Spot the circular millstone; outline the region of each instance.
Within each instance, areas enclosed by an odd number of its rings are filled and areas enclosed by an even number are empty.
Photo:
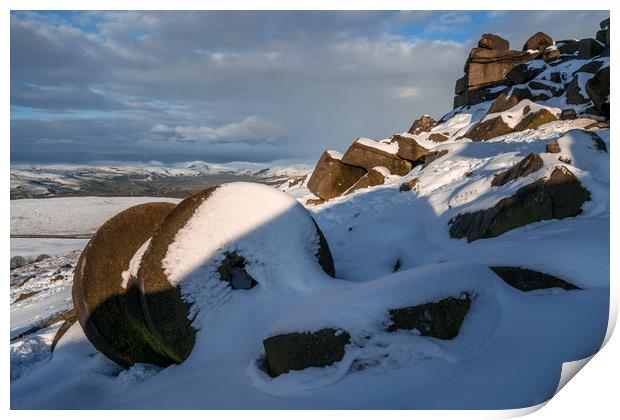
[[[138,362],[165,365],[169,364],[168,358],[154,349],[146,336],[135,326],[126,303],[122,273],[128,269],[130,261],[136,252],[157,230],[161,222],[176,205],[169,203],[148,203],[132,207],[118,214],[102,225],[83,250],[74,272],[72,296],[78,320],[90,342],[106,356],[120,365],[128,367]]]
[[[239,182],[213,187],[197,193],[179,203],[161,225],[142,258],[137,277],[131,279],[129,289],[137,291],[144,327],[152,337],[153,341],[162,344],[162,350],[177,363],[183,362],[193,350],[196,332],[189,315],[204,309],[208,311],[208,303],[195,302],[197,311],[190,306],[192,288],[181,290],[181,282],[198,282],[206,288],[219,288],[220,281],[226,282],[231,289],[252,289],[257,286],[288,287],[287,281],[303,282],[303,271],[312,269],[311,264],[333,277],[335,273],[332,257],[325,238],[307,210],[293,199],[285,194],[265,185]],[[315,241],[313,255],[304,255],[311,239]],[[289,256],[285,267],[276,261],[284,254]],[[288,272],[297,270],[302,275],[288,277]],[[297,283],[289,287],[302,287]]]

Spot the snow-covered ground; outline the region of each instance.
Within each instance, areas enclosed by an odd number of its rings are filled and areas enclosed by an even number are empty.
[[[74,324],[51,356],[49,346],[56,324],[11,343],[11,408],[201,408],[205,409],[314,408],[328,409],[517,408],[539,404],[554,396],[564,362],[585,358],[598,351],[605,335],[609,313],[610,215],[609,129],[597,130],[608,151],[600,150],[582,130],[593,120],[558,121],[477,143],[461,137],[477,122],[485,118],[490,102],[447,115],[431,133],[447,133],[449,138],[440,144],[430,141],[428,132],[414,137],[423,147],[448,153],[402,177],[389,176],[384,185],[365,189],[308,208],[328,241],[335,262],[337,279],[329,278],[309,260],[300,240],[310,237],[314,230],[295,201],[263,186],[255,196],[230,185],[215,195],[216,215],[207,207],[198,209],[163,263],[194,305],[195,326],[200,327],[192,353],[184,363],[163,369],[141,364],[125,370],[107,359],[89,343],[78,324]],[[494,238],[472,241],[450,238],[449,221],[458,214],[490,208],[522,187],[547,176],[560,164],[573,172],[592,195],[579,216],[528,224]],[[11,284],[11,337],[54,313],[69,309],[71,274],[78,252],[19,269]],[[91,233],[111,215],[140,200],[88,198],[44,200],[15,201],[11,209],[11,234],[64,234]],[[275,334],[314,331],[323,328],[346,329],[352,336],[343,359],[328,367],[294,371],[272,378],[263,371],[263,340]],[[389,309],[466,294],[473,299],[458,336],[449,341],[423,336],[416,331],[387,333],[382,329]],[[260,285],[249,290],[229,290],[220,282],[213,282],[213,257],[227,247],[255,247],[257,261],[247,266]],[[547,289],[525,292],[510,287],[491,271],[489,266],[517,266],[551,274],[578,286],[580,290]],[[543,165],[538,171],[500,186],[491,186],[494,175],[515,165],[531,152],[540,154]],[[308,179],[301,174],[279,188],[302,203],[313,196],[306,187]],[[544,153],[547,142],[557,139],[561,153]],[[235,194],[257,204],[232,208]],[[400,191],[401,183],[419,178],[413,191]],[[523,102],[518,110],[507,111],[502,117],[522,118]],[[538,104],[557,114],[558,98],[553,103]],[[20,294],[40,291],[18,303]],[[193,246],[208,236],[209,246]],[[232,246],[221,235],[235,237]]]
[[[94,233],[101,224],[119,212],[132,206],[148,202],[169,202],[178,203],[180,199],[152,197],[68,197],[66,198],[33,199],[11,200],[10,231],[11,235],[86,235]]]

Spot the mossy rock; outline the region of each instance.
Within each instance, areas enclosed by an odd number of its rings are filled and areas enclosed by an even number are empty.
[[[269,337],[263,341],[269,374],[274,377],[287,373],[292,370],[301,370],[311,367],[323,367],[331,365],[339,361],[344,357],[346,345],[350,343],[350,333],[332,328],[326,328],[315,332],[290,333]]]
[[[537,221],[553,219],[562,219],[566,217],[573,217],[581,214],[581,207],[584,202],[590,199],[590,193],[566,167],[560,166],[553,171],[548,179],[541,179],[519,189],[515,195],[501,200],[491,208],[471,213],[459,214],[450,221],[450,235],[455,238],[467,238],[469,242],[483,238],[496,237],[508,231]]]
[[[72,296],[77,318],[89,341],[100,351],[110,359],[123,366],[130,366],[137,362],[154,364],[164,366],[169,364],[168,358],[159,352],[154,344],[133,324],[125,298],[126,290],[122,287],[123,279],[121,273],[127,269],[134,254],[157,230],[161,222],[176,205],[169,203],[148,203],[132,207],[118,214],[102,225],[83,250],[74,272]]]
[[[580,290],[582,289],[563,280],[551,275],[533,270],[518,267],[502,266],[490,267],[493,272],[512,287],[525,292],[542,289],[553,288],[561,288],[565,290]]]
[[[422,336],[428,336],[440,339],[447,340],[453,339],[458,335],[460,328],[469,309],[471,304],[471,298],[467,294],[462,298],[449,297],[436,302],[427,303],[419,305],[395,309],[389,311],[391,323],[386,330],[389,332],[394,332],[400,330],[418,330]]]

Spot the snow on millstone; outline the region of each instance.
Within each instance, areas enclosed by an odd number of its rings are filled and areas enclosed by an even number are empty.
[[[145,335],[137,328],[140,324],[132,321],[131,308],[126,300],[125,289],[126,280],[124,276],[135,254],[156,231],[162,221],[176,205],[169,203],[158,203],[154,202],[135,206],[121,212],[102,225],[84,249],[74,272],[72,295],[78,320],[88,338],[97,349],[121,366],[130,366],[137,362],[164,365],[170,364],[169,358],[155,347],[154,343],[144,339]],[[140,310],[133,308],[134,313]]]
[[[143,311],[144,325],[153,340],[161,344],[165,352],[177,363],[183,362],[191,353],[201,328],[209,323],[217,311],[229,311],[228,316],[235,317],[235,304],[229,304],[235,295],[247,293],[248,298],[266,295],[275,300],[280,293],[306,293],[316,290],[332,282],[335,271],[328,245],[309,212],[293,198],[271,187],[259,184],[240,182],[226,184],[199,192],[180,203],[162,223],[142,258],[137,277],[130,280],[129,287],[140,290],[139,297]]]

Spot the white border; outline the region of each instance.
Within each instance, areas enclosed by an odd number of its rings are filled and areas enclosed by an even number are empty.
[[[375,1],[361,0],[355,1],[339,1],[329,0],[301,1],[265,0],[253,2],[240,0],[215,1],[177,0],[168,2],[140,0],[21,0],[6,0],[2,2],[4,10],[2,30],[4,60],[2,60],[3,100],[0,106],[5,116],[2,120],[4,174],[8,176],[10,165],[10,108],[8,99],[10,86],[9,62],[10,58],[10,10],[126,10],[130,9],[153,10],[183,9],[196,10],[278,10],[370,10],[375,9],[410,10],[610,10],[614,22],[619,2],[595,0],[583,1],[567,0],[560,2],[555,1],[525,0],[514,2],[436,0],[432,2],[420,2],[397,0]],[[499,418],[514,417],[535,412],[531,418],[545,419],[558,418],[566,419],[590,417],[597,418],[609,418],[618,412],[617,379],[620,351],[619,338],[610,339],[616,321],[618,308],[618,266],[611,254],[611,300],[610,321],[604,350],[596,355],[575,381],[571,381],[547,404],[520,410],[492,411],[394,411],[380,412],[330,411],[326,412],[304,411],[255,411],[250,413],[234,411],[187,411],[175,413],[185,417],[214,416],[218,418],[241,415],[259,419],[288,418],[292,416],[303,419],[327,416],[362,419],[388,416],[402,418],[443,418],[447,417],[486,418]],[[111,413],[103,412],[51,411],[42,413],[30,411],[11,411],[9,415],[20,418],[37,416],[70,418],[87,415],[91,419],[108,417]],[[6,180],[2,190],[6,201],[1,210],[4,223],[2,227],[4,257],[1,261],[3,273],[8,273],[9,249],[9,184]],[[8,411],[10,402],[9,350],[7,345],[4,351],[3,370],[4,378],[2,398],[2,406]],[[611,164],[611,186],[612,210],[616,208],[617,162],[615,150],[610,150]],[[174,413],[161,411],[148,413],[118,412],[122,415],[164,417]],[[611,114],[616,115],[619,108],[614,95],[614,83],[611,85]],[[5,338],[9,336],[9,314],[6,310],[3,314],[5,329]],[[619,41],[612,30],[612,57],[616,57],[616,51]],[[611,253],[617,249],[617,238],[611,234]],[[611,221],[611,232],[618,232],[616,220],[612,214]],[[612,139],[617,130],[612,125]],[[612,69],[612,80],[615,73]]]

